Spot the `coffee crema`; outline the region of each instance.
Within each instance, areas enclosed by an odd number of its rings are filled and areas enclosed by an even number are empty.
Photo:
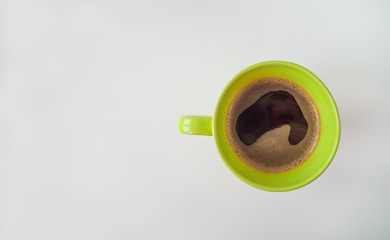
[[[273,173],[277,173],[291,170],[299,166],[311,155],[317,144],[320,133],[320,122],[317,109],[311,97],[298,85],[288,80],[275,77],[267,77],[252,82],[242,88],[237,94],[230,105],[227,116],[227,131],[229,142],[232,148],[241,160],[250,167],[259,171]]]

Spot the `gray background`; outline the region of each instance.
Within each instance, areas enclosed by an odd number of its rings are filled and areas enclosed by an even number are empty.
[[[104,1],[38,1],[2,0],[0,7],[0,239],[274,239],[388,239],[390,235],[390,188],[389,129],[390,23],[390,1]],[[339,107],[342,129],[339,151],[327,171],[316,181],[301,189],[284,193],[272,193],[255,189],[238,180],[224,165],[219,157],[212,138],[181,135],[176,131],[176,120],[181,115],[192,114],[211,115],[223,88],[234,75],[249,65],[266,60],[287,60],[303,65],[315,73],[330,89]]]

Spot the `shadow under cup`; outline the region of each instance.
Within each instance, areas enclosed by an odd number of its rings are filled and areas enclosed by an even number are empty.
[[[213,133],[217,147],[222,158],[227,167],[240,179],[250,185],[257,188],[269,191],[287,191],[299,188],[313,181],[324,172],[331,162],[337,150],[340,136],[340,122],[337,107],[333,98],[329,91],[326,87],[315,75],[305,68],[294,63],[279,61],[272,61],[255,64],[245,69],[235,76],[225,88],[219,99],[212,122]],[[313,100],[317,108],[320,121],[320,134],[317,145],[308,159],[298,167],[286,172],[276,173],[266,173],[251,168],[241,161],[230,146],[228,139],[226,125],[229,106],[236,94],[245,86],[251,82],[266,77],[277,77],[286,79],[291,81],[298,85],[306,91]]]

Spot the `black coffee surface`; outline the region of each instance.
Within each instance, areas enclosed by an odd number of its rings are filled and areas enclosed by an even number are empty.
[[[261,97],[252,105],[240,114],[237,120],[236,127],[236,131],[241,141],[247,145],[251,145],[260,137],[267,132],[284,125],[290,125],[290,131],[288,139],[291,145],[296,145],[302,141],[306,135],[308,130],[308,124],[298,104],[293,96],[289,93],[285,91],[271,91]]]

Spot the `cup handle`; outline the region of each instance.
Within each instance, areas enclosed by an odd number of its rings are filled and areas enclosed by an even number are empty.
[[[178,127],[179,132],[186,134],[195,135],[203,135],[212,136],[212,117],[208,116],[183,116],[179,118],[177,127]]]

